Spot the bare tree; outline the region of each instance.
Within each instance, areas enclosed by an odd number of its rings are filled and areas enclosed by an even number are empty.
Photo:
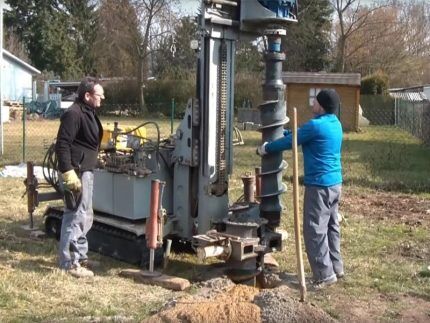
[[[430,37],[427,31],[430,30],[430,3],[423,0],[411,1],[394,2],[389,6],[379,8],[368,15],[367,11],[372,9],[365,7],[361,8],[360,14],[368,16],[365,25],[350,36],[345,51],[345,70],[359,72],[363,75],[371,74],[379,70],[388,75],[392,86],[403,86],[414,85],[425,82],[430,60]]]
[[[366,24],[349,37],[348,41],[348,45],[345,50],[345,70],[350,71],[359,72],[363,75],[370,74],[378,70],[383,70],[388,74],[390,67],[397,58],[405,56],[404,45],[401,35],[403,35],[403,29],[398,20],[399,13],[397,7],[388,7],[380,8],[369,15]],[[369,9],[365,7],[361,10],[364,15]]]
[[[144,90],[146,81],[150,75],[150,63],[151,57],[157,49],[157,44],[161,43],[158,39],[171,35],[177,18],[173,10],[173,6],[176,2],[176,0],[131,0],[135,10],[139,27],[139,34],[134,35],[134,43],[139,58],[138,67],[138,76],[137,74],[140,90],[140,95],[139,100],[142,112],[147,112],[144,100]]]
[[[99,25],[95,49],[96,53],[96,69],[99,75],[110,77],[136,77],[138,55],[134,43],[134,39],[139,33],[139,28],[135,14],[135,10],[131,5],[128,0],[102,0],[99,9]]]
[[[345,72],[346,53],[350,37],[355,33],[365,27],[370,16],[376,11],[388,5],[386,4],[380,4],[372,6],[369,10],[363,10],[360,0],[331,0],[332,5],[337,17],[338,23],[335,34],[336,42],[336,47],[334,63],[334,70],[337,72]]]
[[[404,45],[404,56],[399,58],[394,62],[398,63],[392,69],[392,79],[393,83],[399,86],[407,86],[421,84],[425,83],[429,81],[430,67],[430,3],[426,0],[411,0],[401,2],[396,4],[399,11],[399,23],[402,28],[402,34],[399,34],[396,41],[400,40]]]
[[[24,45],[20,40],[18,36],[14,31],[13,28],[9,28],[5,33],[5,37],[4,48],[6,49],[17,57],[25,61],[30,61]]]
[[[413,1],[405,2],[401,7],[401,13],[400,20],[405,28],[405,42],[407,46],[407,52],[413,56],[430,56],[430,2],[423,0],[419,1]]]
[[[146,113],[147,109],[145,105],[144,92],[147,80],[151,75],[151,61],[152,57],[157,50],[157,46],[162,43],[159,39],[171,35],[177,18],[173,10],[176,0],[103,0],[100,7],[101,23],[98,51],[99,61],[104,68],[100,69],[113,76],[125,76],[113,74],[133,71],[132,73],[136,78],[139,88],[139,101],[141,112]]]

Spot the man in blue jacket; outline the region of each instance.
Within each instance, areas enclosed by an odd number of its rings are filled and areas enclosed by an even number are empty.
[[[297,136],[298,145],[302,146],[304,165],[304,183],[305,187],[303,231],[307,256],[313,273],[314,287],[318,289],[334,283],[345,275],[340,250],[340,230],[338,216],[338,206],[341,194],[342,179],[341,162],[342,127],[335,113],[339,109],[340,101],[338,95],[334,90],[324,89],[319,92],[313,103],[314,118],[298,129]],[[257,153],[261,156],[272,153],[292,149],[292,133],[286,131],[284,137],[272,142],[267,142],[257,148]]]

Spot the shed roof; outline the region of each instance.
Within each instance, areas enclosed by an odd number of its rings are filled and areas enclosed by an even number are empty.
[[[430,84],[425,84],[421,85],[413,86],[401,88],[393,88],[389,89],[389,92],[423,92],[424,90],[425,89],[430,88]]]
[[[342,85],[361,86],[361,75],[358,73],[323,73],[301,72],[283,72],[282,76],[284,84],[290,84],[294,83],[299,84],[317,84],[338,85]]]
[[[401,99],[412,102],[420,102],[428,99],[424,93],[425,92],[389,92],[390,96],[397,99]]]
[[[79,87],[80,81],[49,81],[49,85],[53,87],[66,88],[73,88],[77,89]]]
[[[11,61],[20,66],[25,70],[26,70],[32,74],[32,75],[41,73],[39,70],[20,59],[8,51],[4,49],[3,50],[3,58]]]

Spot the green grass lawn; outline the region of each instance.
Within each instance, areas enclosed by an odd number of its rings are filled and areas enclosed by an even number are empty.
[[[343,148],[343,163],[345,182],[347,184],[387,190],[392,191],[401,191],[415,193],[430,193],[430,178],[429,174],[430,170],[430,148],[424,146],[416,139],[404,131],[394,127],[365,127],[361,133],[346,133]]]
[[[430,241],[428,234],[430,227],[430,150],[404,131],[391,127],[368,127],[357,133],[345,133],[342,156],[345,182],[340,210],[344,218],[342,225],[342,248],[347,276],[345,280],[327,290],[317,293],[309,291],[308,300],[324,309],[334,317],[342,321],[411,321],[430,316],[430,278],[421,273],[423,269],[430,264]],[[77,281],[56,269],[57,243],[53,240],[33,240],[20,226],[28,222],[25,199],[20,198],[24,191],[22,179],[0,179],[0,320],[9,322],[32,321],[90,321],[96,318],[100,321],[142,320],[169,299],[180,297],[183,293],[171,292],[158,287],[144,286],[118,276],[118,272],[129,265],[96,254],[92,257],[102,261],[102,266],[94,280]],[[229,194],[232,203],[243,193],[240,177],[261,164],[255,153],[255,148],[261,141],[260,132],[242,132],[246,145],[234,147],[234,172],[231,177]],[[284,205],[281,227],[290,234],[284,244],[285,250],[275,254],[282,270],[291,273],[296,272],[291,189],[292,167],[285,170],[284,179],[289,191],[281,197]],[[173,254],[169,272],[195,279],[201,269],[194,255]],[[52,122],[43,127],[46,138],[54,136],[59,123]],[[162,132],[166,137],[170,132],[170,120],[159,121]],[[47,204],[43,203],[36,211],[36,224],[41,226],[43,211]],[[120,120],[120,124],[137,125],[143,120]],[[291,152],[285,152],[284,159],[291,164]],[[305,256],[305,269],[308,276],[310,272]],[[415,318],[407,311],[414,308]],[[154,129],[148,128],[150,135],[154,137]],[[292,290],[293,296],[298,297],[298,290]],[[42,148],[39,136],[35,142]],[[299,171],[302,176],[301,165]]]

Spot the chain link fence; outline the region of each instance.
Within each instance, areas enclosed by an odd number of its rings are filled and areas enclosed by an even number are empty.
[[[48,114],[46,106],[42,106],[33,102],[28,101],[9,108],[8,117],[2,116],[3,121],[2,153],[0,156],[0,166],[13,165],[31,161],[38,165],[42,165],[45,155],[51,144],[55,141],[60,123],[60,117],[62,113]],[[113,125],[114,121],[119,121],[123,125],[137,125],[151,118],[164,118],[167,120],[171,119],[171,115],[178,116],[174,99],[157,103],[150,107],[151,115],[143,117],[138,104],[112,104],[103,106],[99,114],[101,120],[104,125]],[[161,115],[160,110],[166,112]]]
[[[41,165],[49,147],[55,140],[60,122],[58,118],[48,118],[39,113],[27,113],[28,109],[24,109],[22,106],[10,108],[9,120],[3,123],[3,136],[2,141],[3,153],[0,157],[0,166],[15,164],[31,161]],[[361,105],[364,117],[368,120],[370,125],[379,126],[398,126],[421,140],[430,146],[430,102],[426,100],[417,102],[381,96],[371,96],[361,95]],[[103,106],[101,113],[102,122],[106,125],[120,119],[122,124],[126,123],[137,124],[143,120],[138,104],[113,104]],[[176,118],[181,118],[173,100],[152,103],[151,110],[157,112],[150,117],[170,119],[173,114]],[[163,114],[159,113],[164,110]]]
[[[395,125],[407,131],[413,135],[421,140],[428,145],[430,145],[430,101],[426,100],[416,102],[414,101],[408,101],[400,99],[395,99]]]
[[[386,96],[376,95],[362,95],[360,99],[360,104],[362,108],[363,115],[368,121],[370,125],[383,126],[396,126],[410,133],[417,138],[423,141],[425,144],[430,145],[430,100],[408,100]]]
[[[63,112],[58,109],[55,101],[49,101],[43,104],[25,98],[20,102],[14,102],[5,108],[2,114],[2,127],[1,146],[0,165],[16,164],[30,160],[34,158],[42,163],[45,152],[55,138],[59,123],[59,117],[61,113],[52,114],[51,111]]]
[[[10,117],[8,122],[3,123],[3,153],[0,158],[0,166],[13,165],[28,161],[33,161],[41,165],[46,152],[49,147],[55,140],[60,122],[59,118],[53,119],[48,119],[36,114],[26,114],[23,107],[21,111],[15,110],[16,118]]]
[[[379,126],[388,125],[395,125],[395,110],[394,99],[390,97],[386,96],[376,95],[361,95],[360,100],[360,104],[362,108],[363,112],[363,116],[368,120],[370,125],[381,125]]]

